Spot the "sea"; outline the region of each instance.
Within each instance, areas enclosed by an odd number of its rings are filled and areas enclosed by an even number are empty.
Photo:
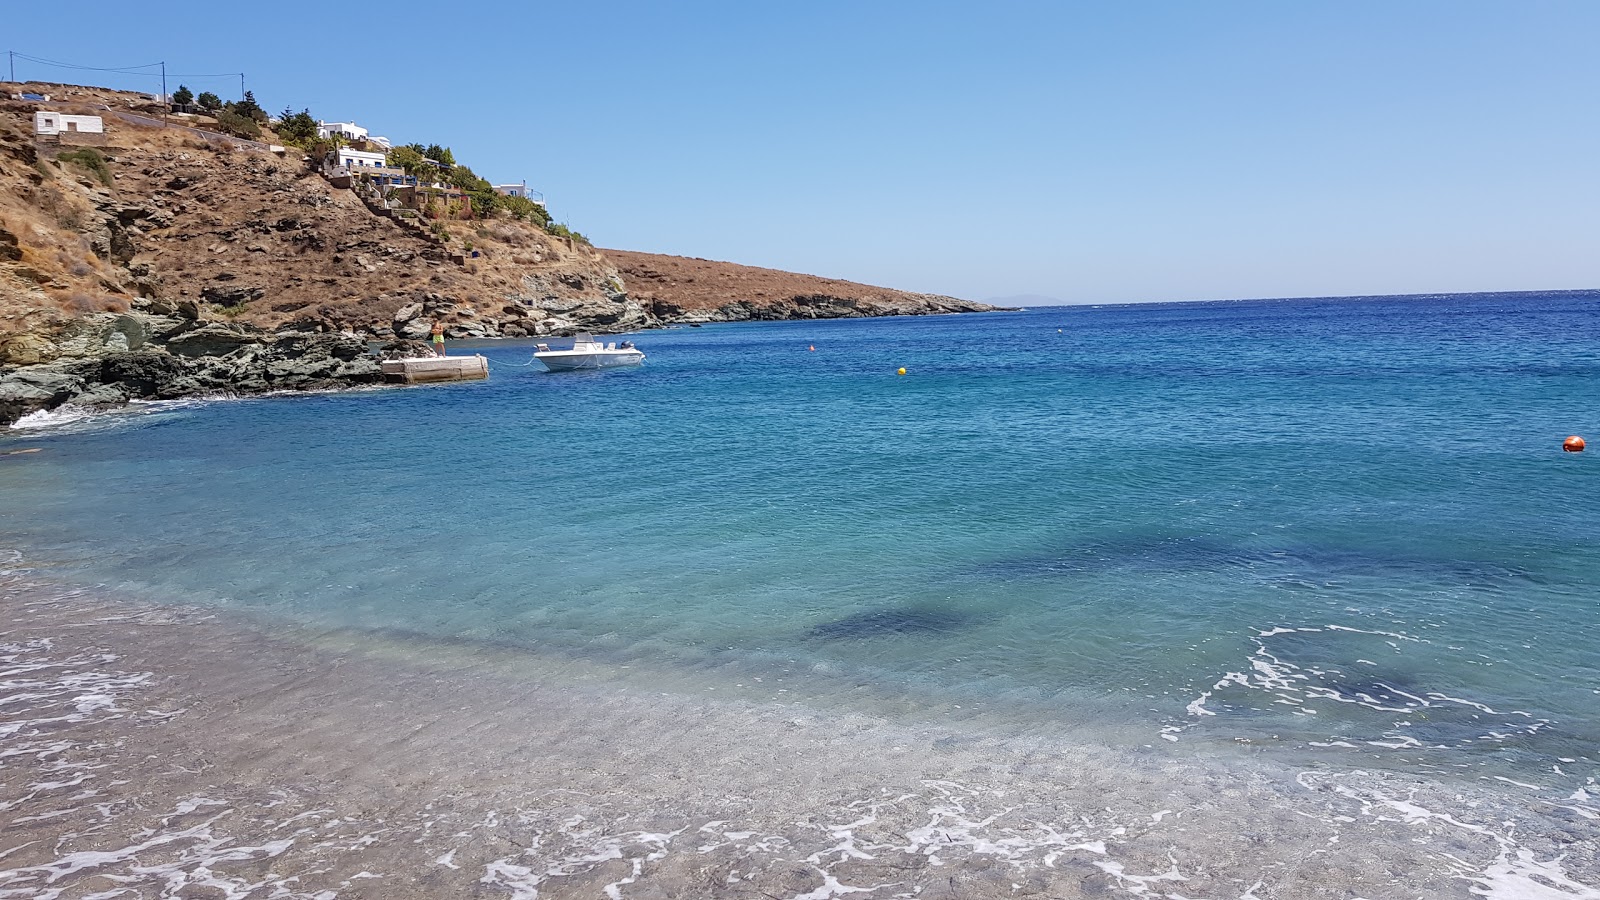
[[[309,649],[337,634],[342,653],[369,643],[406,666],[467,647],[537,664],[540,685],[582,678],[590,691],[661,695],[662,702],[855,722],[969,741],[1089,749],[1161,781],[1177,765],[1274,767],[1291,793],[1312,778],[1384,784],[1380,799],[1340,781],[1350,823],[1395,822],[1394,853],[1426,832],[1486,838],[1484,859],[1442,848],[1436,881],[1409,883],[1403,865],[1377,890],[1368,864],[1275,894],[1271,872],[1202,896],[1387,896],[1600,897],[1600,291],[1067,306],[931,317],[711,324],[630,334],[648,358],[640,368],[549,374],[524,340],[449,344],[450,353],[487,356],[488,381],[411,388],[141,404],[112,414],[36,413],[0,435],[0,465],[0,542],[30,581],[143,610],[172,608],[290,636]],[[1173,850],[1139,876],[1102,845],[1096,869],[1111,894],[1192,897],[1197,863]],[[577,863],[547,869],[512,854],[469,873],[493,896],[556,896]],[[798,881],[781,896],[843,896],[822,843],[817,883]],[[618,881],[592,895],[630,896],[644,882]],[[1426,785],[1439,802],[1424,809],[1405,785]],[[1588,436],[1589,452],[1562,452],[1571,434]],[[648,879],[653,862],[642,852],[630,878]],[[858,883],[863,898],[900,895]]]

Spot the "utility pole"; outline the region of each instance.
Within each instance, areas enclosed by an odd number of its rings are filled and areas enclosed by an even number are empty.
[[[161,63],[162,97],[163,119],[163,126],[166,127],[170,110],[170,103],[168,99],[165,66],[164,60]]]
[[[14,83],[15,81],[14,56],[15,56],[14,51],[8,51],[10,67],[10,81]]]
[[[241,92],[240,101],[243,102],[245,91],[245,74],[240,72],[240,86]]]

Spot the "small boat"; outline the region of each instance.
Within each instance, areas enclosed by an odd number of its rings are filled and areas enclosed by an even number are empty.
[[[571,349],[552,349],[545,343],[536,344],[535,358],[542,362],[549,371],[559,371],[641,365],[646,356],[629,341],[617,343],[604,343],[595,340],[591,334],[582,333],[575,336]]]

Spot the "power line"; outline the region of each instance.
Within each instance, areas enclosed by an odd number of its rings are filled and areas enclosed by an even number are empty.
[[[136,66],[112,67],[98,67],[67,63],[29,55],[14,51],[7,51],[12,60],[21,59],[40,64],[60,68],[87,71],[109,72],[156,78],[160,76],[160,71],[145,72],[140,69],[160,69],[164,63],[155,63]],[[188,79],[236,78],[243,78],[244,72],[228,72],[226,73],[182,74],[168,73],[168,77]],[[12,73],[14,81],[14,68]]]
[[[94,71],[153,76],[157,74],[153,72],[139,72],[138,69],[153,69],[161,67],[161,62],[136,66],[114,67],[93,67],[61,62],[32,56],[9,50],[12,56],[37,63],[61,68]]]

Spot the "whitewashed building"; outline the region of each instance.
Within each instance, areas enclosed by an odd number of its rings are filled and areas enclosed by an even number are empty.
[[[542,205],[544,201],[542,193],[537,191],[530,191],[527,187],[526,182],[494,185],[493,189],[501,195],[511,197],[521,197]]]
[[[328,138],[338,134],[351,141],[362,140],[368,140],[369,131],[353,122],[326,122],[318,121],[318,136],[322,138]]]
[[[58,135],[64,133],[80,133],[103,134],[104,130],[102,118],[98,116],[76,115],[66,115],[58,112],[41,110],[35,113],[35,135]]]
[[[345,147],[336,149],[337,159],[336,165],[346,167],[357,173],[363,168],[387,168],[387,162],[386,153],[356,150]]]

